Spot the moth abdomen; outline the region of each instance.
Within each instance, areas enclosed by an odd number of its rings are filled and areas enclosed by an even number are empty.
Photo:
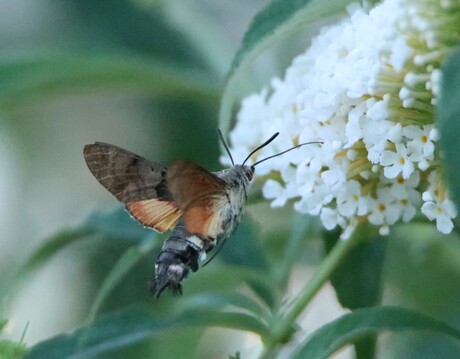
[[[191,272],[197,271],[199,267],[198,262],[204,252],[203,245],[203,241],[198,237],[188,232],[182,220],[176,226],[168,239],[164,243],[155,265],[155,278],[151,281],[150,289],[152,296],[158,298],[163,291],[167,288],[171,289],[173,295],[182,295],[182,290],[181,281]]]

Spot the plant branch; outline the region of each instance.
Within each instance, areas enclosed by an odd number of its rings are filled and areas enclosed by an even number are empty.
[[[299,316],[321,288],[348,253],[359,240],[359,236],[356,235],[347,240],[339,240],[328,256],[324,259],[311,279],[292,302],[284,315],[279,318],[275,318],[271,337],[267,339],[264,351],[260,358],[267,359],[275,357],[277,351],[276,347],[281,343],[285,343],[292,336],[295,322]]]

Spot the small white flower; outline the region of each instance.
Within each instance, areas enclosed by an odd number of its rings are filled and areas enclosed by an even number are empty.
[[[457,215],[457,211],[453,203],[449,200],[446,200],[439,204],[432,201],[425,202],[422,206],[421,210],[423,214],[427,216],[431,221],[436,219],[436,226],[438,230],[442,233],[446,234],[451,232],[453,228],[452,218],[455,218]]]
[[[407,148],[401,143],[396,143],[396,152],[390,151],[384,151],[380,159],[380,163],[384,168],[384,173],[386,177],[391,178],[395,178],[401,173],[404,178],[408,178],[413,173],[414,169],[414,165],[411,161],[408,154]]]
[[[344,184],[340,190],[337,195],[337,208],[339,213],[345,217],[349,217],[355,214],[359,216],[364,215],[367,211],[367,200],[361,193],[361,187],[358,181],[352,180]]]
[[[369,210],[370,213],[368,217],[370,223],[380,226],[383,225],[391,225],[395,223],[398,219],[400,215],[402,209],[400,203],[396,199],[392,197],[388,189],[380,189],[377,194],[377,199],[373,199],[370,201]]]
[[[343,217],[339,215],[338,211],[326,207],[322,209],[320,217],[323,224],[326,229],[331,230],[337,226],[337,225],[344,226],[346,222],[345,221]]]
[[[382,182],[390,184],[390,191],[392,195],[397,199],[401,199],[408,198],[408,196],[417,193],[417,198],[420,197],[419,193],[415,188],[419,185],[420,181],[420,175],[418,171],[414,171],[408,179],[405,179],[400,173],[394,180],[390,180],[386,178],[382,178]]]
[[[427,160],[432,160],[434,153],[434,145],[431,134],[433,130],[433,125],[429,125],[422,128],[418,126],[409,126],[405,127],[403,131],[405,136],[410,140],[408,143],[408,148],[410,149],[411,155],[412,160],[416,161]]]
[[[285,194],[285,190],[281,185],[279,182],[269,179],[265,184],[262,190],[262,192],[265,198],[270,199],[274,199],[271,203],[272,208],[273,207],[280,207],[284,205],[288,199]]]

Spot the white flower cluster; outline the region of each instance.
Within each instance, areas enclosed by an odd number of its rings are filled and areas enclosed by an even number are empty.
[[[441,63],[460,37],[460,0],[386,0],[368,12],[356,3],[348,7],[349,17],[337,25],[323,29],[305,53],[297,57],[286,71],[285,79],[272,79],[271,89],[249,96],[243,101],[236,126],[230,134],[232,151],[236,158],[244,158],[249,151],[276,132],[281,132],[280,137],[257,155],[261,159],[302,142],[319,141],[323,144],[309,145],[257,165],[256,175],[268,177],[263,188],[264,197],[272,200],[272,206],[282,206],[290,199],[295,199],[295,209],[300,212],[320,216],[325,228],[331,229],[338,225],[343,228],[342,237],[347,239],[359,222],[366,221],[379,227],[382,234],[388,233],[389,226],[400,220],[409,222],[419,210],[430,220],[436,220],[438,231],[449,234],[453,227],[452,219],[458,215],[455,206],[448,198],[445,186],[440,177],[438,154],[434,145],[438,138],[434,123],[434,112],[439,89]]]

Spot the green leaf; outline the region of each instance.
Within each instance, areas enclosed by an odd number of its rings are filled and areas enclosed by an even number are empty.
[[[247,331],[257,334],[262,337],[268,336],[269,332],[267,326],[261,321],[253,316],[242,313],[224,312],[209,312],[205,313],[201,312],[188,312],[183,314],[182,318],[180,320],[185,326],[196,326],[217,327]]]
[[[248,214],[245,214],[235,233],[229,238],[218,257],[226,263],[234,265],[263,270],[267,270],[269,267],[269,263],[262,245],[259,239],[260,225],[253,220]]]
[[[176,318],[166,318],[157,316],[143,306],[129,309],[96,320],[91,326],[80,329],[71,334],[60,335],[35,345],[25,357],[27,359],[80,359],[91,358],[144,341],[169,329],[176,330],[187,327],[196,326],[215,326],[250,331],[262,335],[266,335],[268,331],[264,325],[253,317],[239,313],[219,313],[215,312],[203,313],[188,312]]]
[[[281,288],[285,288],[288,284],[292,269],[296,263],[301,252],[301,247],[304,243],[305,239],[311,237],[316,228],[315,224],[316,220],[315,218],[302,214],[293,216],[291,223],[292,228],[284,249],[284,253],[279,270],[277,273],[279,279],[277,280]]]
[[[48,340],[41,342],[34,346],[25,358],[30,359],[76,359],[91,358],[106,352],[138,343],[161,331],[173,326],[171,320],[155,317],[145,308],[134,308],[101,318],[95,321],[91,326],[80,329],[71,334],[67,334],[59,335]]]
[[[138,241],[147,235],[151,235],[152,231],[143,227],[129,217],[121,207],[114,210],[106,212],[94,212],[77,228],[61,230],[44,241],[39,247],[22,266],[14,277],[5,291],[8,296],[12,294],[23,282],[61,250],[74,242],[98,235],[108,240],[121,239],[130,239]]]
[[[235,292],[210,292],[200,294],[185,298],[177,305],[178,309],[185,311],[200,311],[219,310],[225,306],[233,306],[243,310],[257,317],[266,318],[269,316],[269,312],[257,302],[245,295]]]
[[[355,230],[353,235],[358,236],[357,245],[350,250],[335,272],[333,272],[330,279],[341,305],[352,310],[365,307],[374,306],[380,302],[383,283],[382,274],[387,244],[387,238],[378,235],[376,229],[368,225],[362,225]],[[369,359],[374,357],[375,353],[376,337],[369,336],[359,340],[354,343],[354,347],[357,359]],[[325,243],[326,250],[328,253],[339,240],[340,231],[327,231],[323,236]]]
[[[246,66],[254,60],[262,51],[281,39],[286,37],[310,24],[326,17],[336,15],[344,11],[346,7],[353,0],[332,0],[328,1],[318,0],[274,0],[265,8],[255,16],[251,24],[244,37],[239,49],[234,58],[229,72],[221,101],[221,105],[219,117],[220,128],[225,132],[229,129],[232,109],[232,107],[238,93],[237,84]]]
[[[458,209],[460,206],[460,153],[459,149],[460,127],[460,85],[460,47],[453,52],[444,65],[442,79],[440,97],[437,109],[437,122],[440,133],[440,147],[444,154],[443,158],[445,165],[445,170],[451,195]]]
[[[194,3],[187,0],[177,0],[173,2],[169,1],[161,1],[157,3],[162,10],[162,15],[176,30],[180,31],[181,35],[188,40],[195,53],[198,54],[208,67],[221,77],[223,77],[228,69],[229,64],[232,54],[229,48],[229,41],[222,30],[221,25],[208,15],[203,9],[207,4]]]
[[[91,53],[69,49],[68,51],[41,51],[5,54],[0,57],[0,107],[8,108],[20,105],[35,99],[50,96],[61,95],[63,90],[79,91],[98,88],[106,89],[135,87],[155,95],[170,96],[179,96],[217,101],[217,91],[213,84],[204,73],[197,70],[167,63],[159,62],[154,59],[118,53],[111,54]]]
[[[27,350],[26,346],[24,344],[15,342],[8,340],[1,340],[0,343],[0,359],[19,359],[23,358]]]
[[[5,327],[8,322],[8,320],[1,318],[0,319],[0,333],[1,331],[4,327]]]
[[[81,225],[82,227],[90,229],[96,233],[111,240],[115,238],[119,238],[137,241],[153,233],[151,229],[145,227],[140,224],[130,216],[123,206],[118,206],[110,211],[96,211],[90,214]]]
[[[133,268],[145,255],[150,253],[156,245],[156,238],[152,238],[151,234],[137,245],[129,248],[125,252],[120,258],[105,279],[100,288],[89,312],[87,321],[89,322],[93,321],[96,314],[104,301],[120,281],[124,278],[131,268]],[[156,233],[152,235],[156,237]]]
[[[292,356],[293,359],[313,358],[318,359],[327,358],[340,349],[349,344],[351,344],[365,336],[382,332],[421,331],[426,331],[439,333],[457,341],[460,346],[460,331],[453,327],[439,320],[417,311],[412,310],[399,307],[386,306],[386,307],[359,309],[351,313],[347,314],[332,322],[327,324],[316,331],[304,341]]]
[[[272,307],[275,302],[276,294],[276,287],[274,282],[268,276],[266,272],[240,266],[228,266],[230,265],[221,266],[215,265],[211,264],[199,270],[184,281],[184,292],[189,293],[200,293],[204,291],[229,291],[242,286],[245,284],[249,286],[267,306]]]
[[[5,291],[7,297],[13,294],[16,289],[28,278],[36,271],[48,261],[58,252],[72,243],[86,238],[94,233],[93,231],[87,228],[78,228],[74,229],[66,229],[58,232],[44,241],[41,245],[29,258],[26,262],[19,270],[7,287]]]
[[[358,228],[353,235],[361,237],[358,241],[358,244],[352,248],[337,269],[331,276],[331,282],[335,290],[340,303],[344,307],[351,309],[355,309],[377,305],[380,301],[381,296],[383,263],[385,258],[387,242],[387,238],[378,235],[375,229],[367,225],[363,225]],[[324,235],[326,250],[328,253],[339,240],[338,233],[327,231]]]

